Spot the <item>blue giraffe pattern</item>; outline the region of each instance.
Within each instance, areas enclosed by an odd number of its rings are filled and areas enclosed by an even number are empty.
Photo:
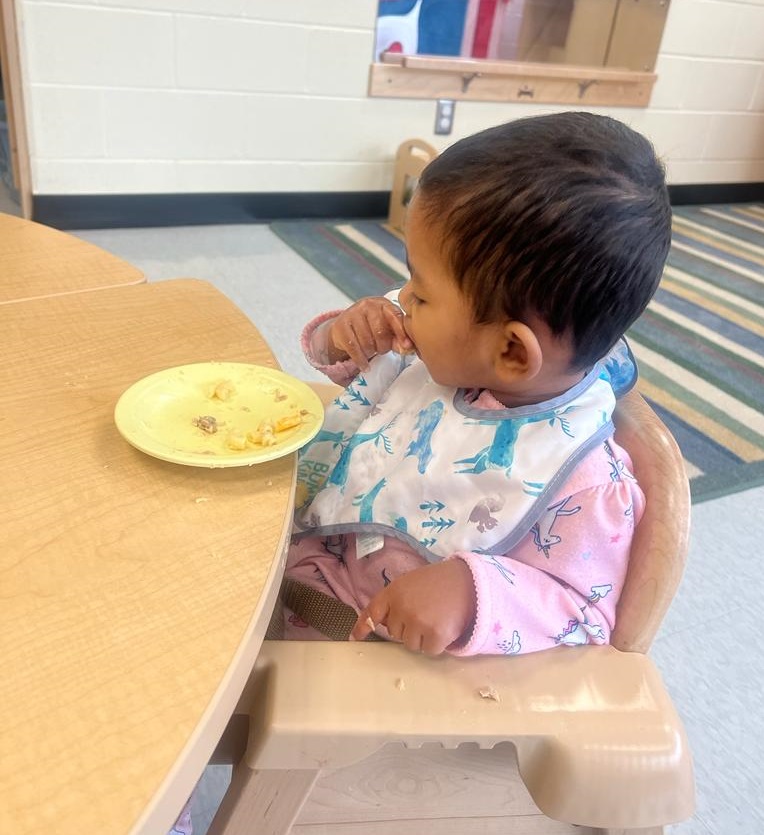
[[[331,431],[322,428],[314,437],[312,441],[300,451],[300,457],[305,457],[309,449],[314,445],[324,442],[331,442],[334,449],[335,448],[342,445],[345,441],[345,434],[341,431]]]
[[[358,403],[363,406],[370,406],[371,403],[364,394],[360,392],[351,383],[346,390],[346,395],[354,402]],[[365,380],[362,385],[366,385]],[[356,379],[356,384],[359,384]]]
[[[413,439],[405,453],[405,457],[414,456],[419,460],[417,468],[420,474],[424,474],[433,454],[431,444],[433,434],[443,416],[445,409],[443,401],[437,400],[420,411],[417,417],[415,427],[419,434]]]
[[[510,420],[479,420],[474,422],[480,425],[493,425],[497,426],[492,443],[471,457],[458,460],[454,464],[471,464],[472,466],[456,471],[458,473],[479,474],[488,469],[504,469],[507,475],[510,474],[514,458],[514,450],[521,427],[531,423],[547,420],[549,412],[542,415],[532,416]]]
[[[353,502],[353,506],[359,506],[359,523],[373,523],[373,503],[376,498],[382,489],[386,486],[387,482],[385,478],[383,478],[373,486],[367,493],[356,496]]]
[[[356,448],[366,443],[372,442],[378,447],[381,439],[385,450],[389,454],[394,453],[389,439],[384,433],[394,424],[396,418],[393,419],[376,431],[372,433],[355,434],[348,440],[343,442],[344,447],[342,453],[329,478],[329,483],[339,486],[343,491],[348,477],[351,457]]]

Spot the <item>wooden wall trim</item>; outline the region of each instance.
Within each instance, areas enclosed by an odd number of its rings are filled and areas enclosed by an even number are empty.
[[[0,54],[9,133],[9,140],[14,181],[20,197],[22,216],[29,219],[33,216],[31,168],[24,102],[20,55],[18,40],[18,30],[15,0],[3,0],[0,4]]]

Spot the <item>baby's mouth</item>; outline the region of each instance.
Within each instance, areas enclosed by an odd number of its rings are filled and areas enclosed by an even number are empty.
[[[416,353],[418,354],[415,344],[406,326],[406,320],[404,317],[403,324],[404,330],[410,344],[404,348],[398,340],[395,350],[401,355],[408,355]]]
[[[399,354],[403,356],[417,353],[413,343],[407,347],[402,347],[398,341],[394,347],[394,351]]]

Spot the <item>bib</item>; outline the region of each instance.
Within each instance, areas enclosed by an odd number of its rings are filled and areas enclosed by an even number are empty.
[[[603,363],[597,365],[577,385],[557,398],[529,406],[491,410],[474,407],[466,400],[464,391],[438,385],[418,358],[390,353],[374,358],[367,372],[359,374],[328,410],[322,430],[299,454],[296,535],[377,534],[396,536],[432,562],[458,551],[505,554],[531,529],[580,459],[614,432],[611,420],[615,399],[611,378],[621,390],[632,384],[636,371],[628,350],[619,346]]]

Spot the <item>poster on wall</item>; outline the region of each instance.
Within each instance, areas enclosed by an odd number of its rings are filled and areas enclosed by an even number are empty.
[[[479,58],[498,57],[502,41],[506,42],[512,19],[521,13],[524,0],[440,0],[379,0],[376,32],[375,61],[385,52],[407,54],[473,57]]]

